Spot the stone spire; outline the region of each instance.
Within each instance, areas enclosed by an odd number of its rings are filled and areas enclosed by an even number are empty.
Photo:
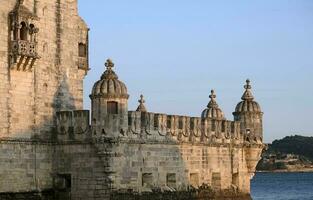
[[[252,94],[251,88],[252,88],[250,84],[250,80],[248,78],[246,81],[246,85],[244,86],[245,90],[244,94],[242,95],[241,99],[245,101],[245,100],[250,101],[251,101],[255,98],[254,97]]]
[[[107,59],[105,65],[106,69],[104,73],[102,74],[101,79],[118,79],[118,77],[114,71],[113,70],[114,64],[111,59]]]
[[[138,100],[139,104],[139,105],[136,111],[139,112],[147,112],[147,111],[144,104],[145,103],[144,96],[142,95],[140,95],[140,99]]]

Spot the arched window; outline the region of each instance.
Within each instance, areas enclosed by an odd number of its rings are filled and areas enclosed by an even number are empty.
[[[23,40],[27,40],[27,27],[25,22],[23,22],[21,23],[20,34],[20,39]]]
[[[114,101],[110,101],[108,102],[107,103],[107,113],[110,114],[118,114],[118,103]]]
[[[30,32],[30,41],[33,41],[34,40],[34,36],[33,35],[35,31],[35,27],[34,24],[30,24],[29,29],[30,29],[29,34]]]
[[[79,42],[78,49],[79,53],[79,57],[86,57],[87,55],[87,49],[86,44],[80,43]]]

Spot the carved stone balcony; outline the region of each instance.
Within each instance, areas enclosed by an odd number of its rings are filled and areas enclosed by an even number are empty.
[[[36,60],[36,59],[40,58],[37,52],[37,43],[24,40],[14,40],[16,41],[11,41],[11,69],[14,69],[26,71],[31,71],[32,68]]]
[[[77,63],[78,69],[85,70],[87,72],[89,69],[88,59],[85,57],[78,57]]]
[[[37,53],[36,42],[33,42],[21,40],[15,40],[17,41],[12,41],[11,45],[12,49],[11,51],[13,55],[24,56],[32,58],[39,58],[39,57]]]

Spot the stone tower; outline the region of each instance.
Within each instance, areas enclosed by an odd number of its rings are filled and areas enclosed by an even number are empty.
[[[0,35],[0,106],[1,113],[0,122],[0,137],[27,138],[50,138],[55,124],[55,113],[58,111],[72,109],[82,109],[83,105],[83,79],[88,69],[88,29],[84,21],[78,16],[77,5],[77,0],[5,0],[0,7],[0,12],[5,14],[0,16],[0,22],[1,26]]]
[[[106,70],[102,75],[100,80],[95,83],[92,90],[92,94],[90,95],[92,108],[92,128],[94,137],[101,136],[106,136],[115,132],[124,132],[128,125],[127,123],[128,109],[128,100],[129,96],[127,93],[127,88],[125,84],[119,80],[117,74],[113,71],[114,63],[109,59],[105,62]]]
[[[251,90],[250,79],[246,80],[246,85],[244,86],[245,90],[244,94],[242,96],[242,101],[237,104],[235,111],[233,114],[234,116],[234,120],[237,121],[241,122],[241,131],[242,133],[246,133],[247,137],[248,140],[252,139],[254,140],[258,140],[262,141],[263,139],[263,121],[262,123],[263,113],[259,105],[255,100],[254,102],[254,97]]]

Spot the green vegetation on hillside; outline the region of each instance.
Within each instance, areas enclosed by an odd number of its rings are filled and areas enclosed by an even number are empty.
[[[288,136],[280,140],[276,140],[270,145],[269,146],[268,150],[270,153],[274,153],[293,154],[303,156],[313,161],[313,137],[307,137],[296,135],[294,136]]]
[[[269,144],[267,149],[262,154],[262,158],[257,166],[257,170],[263,170],[267,171],[280,170],[294,171],[301,170],[313,167],[313,137],[307,137],[297,135],[293,136],[289,136],[284,138],[280,140],[276,140],[271,144]]]

